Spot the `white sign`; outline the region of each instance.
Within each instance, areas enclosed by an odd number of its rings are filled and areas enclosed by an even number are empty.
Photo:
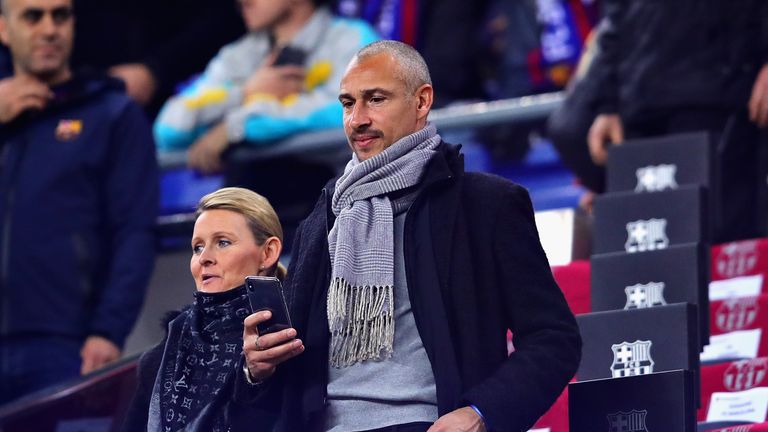
[[[549,432],[552,430],[549,428],[538,428],[536,429],[532,429],[527,432]]]
[[[716,392],[712,394],[706,420],[707,422],[724,421],[741,421],[753,423],[761,423],[766,421],[766,412],[768,408],[768,387],[760,387],[738,392]]]
[[[566,265],[572,261],[574,223],[575,213],[573,209],[560,209],[556,210],[542,211],[535,213],[535,221],[540,238],[540,241],[551,266]]]
[[[737,331],[720,335],[710,336],[710,344],[704,347],[704,351],[700,354],[700,361],[706,362],[722,360],[745,359],[757,358],[761,334],[761,329],[754,329],[748,330]]]
[[[730,298],[747,297],[752,297],[757,296],[762,292],[763,278],[762,274],[753,276],[746,276],[717,281],[710,282],[709,287],[709,298],[711,301],[722,300]]]

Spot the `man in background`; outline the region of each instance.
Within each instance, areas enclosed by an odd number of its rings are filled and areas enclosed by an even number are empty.
[[[74,48],[69,65],[75,70],[87,69],[106,72],[124,82],[127,94],[143,107],[150,117],[154,117],[165,100],[176,91],[177,86],[203,70],[206,64],[221,46],[241,36],[245,30],[234,1],[226,2],[215,0],[74,0],[74,6],[77,11]],[[10,55],[5,47],[0,47],[0,78],[11,75]]]
[[[111,78],[74,73],[68,65],[74,37],[74,13],[71,0],[3,0],[0,4],[0,40],[11,50],[13,75],[0,81],[0,296],[0,404],[79,374],[86,374],[117,359],[141,307],[154,259],[153,229],[157,204],[157,169],[149,126],[141,109],[126,96],[121,83]]]
[[[334,17],[323,0],[240,0],[239,5],[249,33],[223,48],[209,64],[204,73],[185,90],[165,103],[153,127],[159,151],[188,149],[188,166],[205,173],[224,172],[227,185],[246,187],[257,191],[268,198],[283,219],[287,209],[296,206],[310,207],[317,190],[336,172],[330,165],[304,159],[299,154],[272,158],[267,161],[253,162],[227,159],[225,151],[238,144],[255,147],[267,146],[295,134],[314,130],[340,127],[341,114],[336,97],[337,86],[346,64],[358,49],[378,38],[374,30],[362,20]]]
[[[598,39],[599,63],[589,75],[596,113],[587,137],[589,154],[596,165],[606,164],[608,147],[630,139],[697,131],[708,131],[716,150],[715,169],[719,174],[719,196],[714,198],[722,204],[712,216],[715,243],[759,236],[765,231],[767,218],[763,214],[758,224],[756,204],[759,192],[766,202],[765,166],[759,176],[758,154],[765,151],[759,144],[761,138],[758,129],[768,126],[768,3],[760,0],[714,1],[679,0],[660,2],[629,2],[609,0],[605,3],[605,19]]]

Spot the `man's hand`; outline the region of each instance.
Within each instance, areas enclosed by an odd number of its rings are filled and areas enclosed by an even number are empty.
[[[462,407],[440,417],[428,430],[428,432],[485,432],[486,429],[482,419],[472,407]]]
[[[225,123],[222,122],[209,130],[202,136],[195,141],[189,149],[188,154],[188,166],[206,174],[220,172],[222,168],[222,154],[229,145]]]
[[[753,86],[752,93],[748,105],[750,120],[757,124],[761,128],[768,126],[768,63],[761,68],[761,69]]]
[[[82,359],[81,374],[84,375],[120,358],[121,352],[117,346],[106,338],[99,336],[89,336],[84,343],[80,353]]]
[[[620,117],[615,114],[601,114],[596,117],[588,133],[588,143],[590,154],[594,163],[598,165],[605,165],[607,158],[607,150],[606,141],[614,145],[621,144],[624,140],[624,135],[623,128]]]
[[[249,316],[244,320],[243,349],[245,360],[251,379],[260,382],[272,376],[277,366],[287,360],[300,354],[304,351],[303,341],[296,339],[296,330],[291,328],[260,336],[259,337],[256,325],[271,318],[271,311],[260,311]]]
[[[303,88],[305,71],[303,67],[295,65],[291,65],[273,66],[274,55],[264,63],[265,64],[255,71],[246,82],[243,88],[243,94],[245,99],[254,94],[265,94],[273,96],[278,99],[282,99],[289,95],[301,92]]]
[[[586,190],[579,199],[578,203],[578,207],[583,210],[586,214],[591,215],[593,214],[594,204],[596,194],[590,190]]]
[[[16,76],[0,80],[0,123],[4,124],[12,121],[16,118],[23,112],[30,109],[42,110],[53,97],[53,93],[46,84],[28,76]]]
[[[124,81],[126,88],[126,93],[139,104],[144,105],[148,104],[152,99],[155,93],[157,84],[154,76],[150,70],[144,65],[140,63],[133,63],[114,66],[109,70],[109,74]]]

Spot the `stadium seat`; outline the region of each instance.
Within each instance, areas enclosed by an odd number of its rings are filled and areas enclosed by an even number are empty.
[[[552,272],[556,281],[563,292],[567,302],[574,314],[587,313],[591,311],[590,302],[590,263],[586,260],[581,261],[574,261],[567,265],[553,267]]]
[[[711,336],[725,335],[734,332],[748,330],[760,330],[758,356],[768,356],[768,295],[764,294],[756,297],[745,297],[714,301],[710,302],[710,331]]]
[[[728,243],[713,246],[711,253],[711,278],[713,281],[733,278],[735,277],[757,275],[768,275],[768,239],[762,238]]]
[[[755,424],[733,426],[725,428],[713,429],[707,429],[706,432],[768,432],[768,422],[763,423]]]
[[[568,432],[568,389],[567,386],[552,406],[535,424],[533,428],[535,430],[539,429],[548,430],[551,432]]]
[[[768,357],[761,357],[755,359],[738,361],[702,366],[701,371],[701,381],[702,403],[697,415],[697,421],[705,421],[709,407],[711,395],[716,392],[733,392],[742,391],[757,387],[768,387]]]

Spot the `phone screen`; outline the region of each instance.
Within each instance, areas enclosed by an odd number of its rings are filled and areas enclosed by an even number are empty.
[[[257,328],[260,335],[276,332],[292,327],[280,280],[274,277],[248,276],[245,281],[252,312],[254,313],[259,311],[268,310],[272,313],[272,317],[268,320],[257,325]]]

